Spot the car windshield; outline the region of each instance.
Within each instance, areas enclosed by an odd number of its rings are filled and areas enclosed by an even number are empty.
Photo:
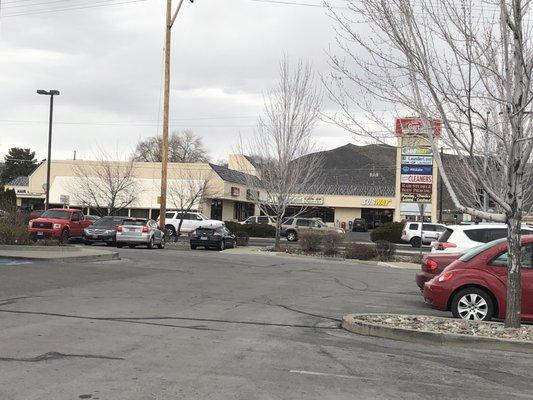
[[[475,257],[480,254],[486,250],[491,248],[496,245],[506,241],[506,238],[502,238],[504,239],[499,239],[485,244],[474,248],[469,251],[459,258],[460,261],[467,262],[471,260]]]
[[[146,225],[147,221],[148,220],[142,219],[138,219],[134,220],[128,219],[126,220],[124,220],[123,225],[134,226],[142,226]]]
[[[46,210],[41,216],[41,218],[46,218],[63,219],[70,220],[71,216],[71,212],[69,211],[55,210]]]
[[[114,218],[104,217],[95,222],[92,226],[92,227],[101,228],[113,228],[117,225],[121,224],[124,220],[121,218]]]

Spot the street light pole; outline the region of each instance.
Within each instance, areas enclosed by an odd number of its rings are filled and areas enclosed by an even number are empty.
[[[47,161],[47,168],[46,189],[45,206],[45,210],[48,210],[49,206],[50,177],[51,159],[52,130],[53,118],[53,108],[54,96],[61,93],[57,90],[48,90],[50,91],[42,90],[37,90],[37,94],[50,96],[49,122],[48,144]]]
[[[167,0],[166,5],[165,36],[164,69],[164,89],[163,112],[163,127],[161,153],[161,182],[160,205],[160,211],[159,218],[161,230],[166,231],[165,225],[166,225],[165,217],[166,211],[167,185],[168,172],[169,120],[169,107],[170,85],[170,65],[171,43],[171,30],[177,16],[184,0],[180,0],[173,15],[172,12],[172,0]]]

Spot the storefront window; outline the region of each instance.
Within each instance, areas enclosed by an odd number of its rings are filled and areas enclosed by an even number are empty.
[[[255,208],[253,203],[239,202],[235,202],[234,207],[234,219],[235,219],[239,221],[243,221],[249,217],[254,215],[254,210]]]
[[[334,222],[334,208],[328,207],[310,207],[303,210],[303,213],[301,207],[288,207],[286,212],[286,216],[290,216],[297,215],[301,217],[310,218],[320,218],[323,222],[330,223]]]
[[[211,219],[218,220],[222,220],[222,216],[223,202],[220,200],[212,200],[211,207]]]

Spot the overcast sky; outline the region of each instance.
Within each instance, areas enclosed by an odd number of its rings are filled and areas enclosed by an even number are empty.
[[[10,146],[29,147],[36,151],[39,159],[46,158],[48,106],[48,98],[35,93],[36,89],[58,89],[62,93],[55,101],[53,157],[57,159],[71,158],[75,149],[79,158],[91,158],[99,146],[113,153],[128,154],[139,139],[160,134],[163,49],[164,0],[148,0],[104,7],[93,6],[128,0],[2,0],[0,29],[0,154],[4,154]],[[173,29],[171,103],[171,131],[190,127],[203,138],[212,159],[221,159],[236,148],[238,135],[248,136],[253,130],[262,106],[262,92],[274,85],[278,75],[278,62],[285,52],[294,62],[299,58],[310,61],[318,74],[328,72],[326,50],[335,38],[331,20],[323,8],[264,3],[251,0],[197,0],[192,4],[186,0]],[[314,133],[321,148],[328,149],[353,141],[349,134],[334,126],[321,122]],[[27,15],[29,12],[88,5],[95,8]],[[307,0],[307,4],[321,4],[321,0]]]

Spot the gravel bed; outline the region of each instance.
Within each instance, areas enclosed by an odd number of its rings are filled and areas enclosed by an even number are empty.
[[[450,319],[437,317],[425,316],[387,315],[361,315],[354,318],[357,320],[396,328],[413,329],[413,330],[453,334],[461,334],[475,336],[514,340],[525,341],[533,341],[533,325],[523,325],[518,329],[505,329],[503,323],[495,322],[486,322],[468,321],[457,319]]]

